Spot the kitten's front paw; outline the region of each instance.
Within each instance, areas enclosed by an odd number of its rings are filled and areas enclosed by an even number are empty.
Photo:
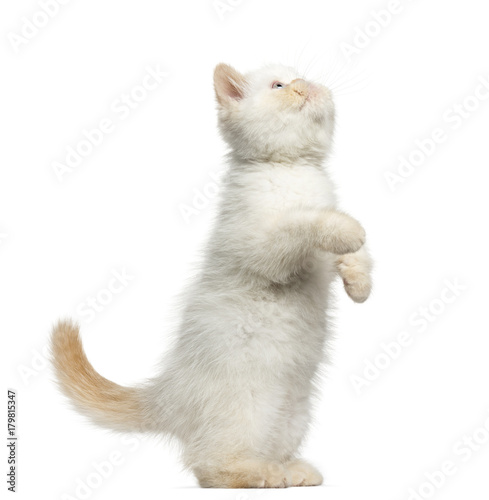
[[[371,267],[370,261],[366,255],[347,254],[338,257],[337,264],[338,270],[340,275],[343,280],[345,290],[351,299],[358,303],[364,302],[370,295],[372,285],[370,273]],[[365,253],[363,251],[358,254]]]
[[[354,302],[361,303],[365,302],[368,298],[370,294],[371,290],[371,284],[369,280],[360,277],[360,278],[350,282],[344,279],[344,288],[348,295]]]
[[[310,464],[300,459],[289,461],[286,465],[291,478],[291,482],[290,486],[316,486],[322,484],[323,478],[320,472]]]
[[[325,214],[321,224],[322,242],[321,247],[327,251],[339,255],[357,252],[365,243],[366,236],[365,231],[359,222],[347,215],[340,212],[332,211]]]

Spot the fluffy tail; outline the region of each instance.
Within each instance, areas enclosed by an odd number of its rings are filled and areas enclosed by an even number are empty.
[[[136,431],[142,431],[146,429],[145,414],[142,399],[142,389],[124,387],[110,381],[98,374],[87,359],[80,339],[78,326],[70,321],[60,321],[53,329],[51,340],[52,361],[60,387],[79,411],[87,416],[96,424],[111,429],[125,432]]]

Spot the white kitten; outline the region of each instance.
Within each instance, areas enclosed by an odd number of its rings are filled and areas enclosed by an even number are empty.
[[[57,324],[52,337],[53,361],[60,385],[75,405],[99,425],[122,431],[147,431],[175,437],[182,445],[184,463],[205,487],[277,487],[322,484],[322,475],[297,455],[310,421],[310,401],[329,330],[326,314],[331,282],[339,272],[352,299],[362,303],[370,293],[370,259],[363,247],[366,235],[358,222],[335,209],[336,201],[331,182],[322,166],[330,149],[334,125],[334,105],[328,88],[301,79],[293,70],[277,65],[244,76],[229,66],[220,63],[214,72],[221,134],[231,147],[228,172],[224,180],[219,215],[206,249],[206,257],[198,279],[185,295],[185,307],[177,342],[162,362],[159,376],[138,388],[124,388],[102,377],[90,365],[83,351],[77,326],[68,321]]]

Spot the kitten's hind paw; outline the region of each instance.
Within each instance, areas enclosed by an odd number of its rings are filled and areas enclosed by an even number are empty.
[[[314,486],[321,485],[323,481],[323,478],[320,472],[313,466],[305,461],[300,459],[296,459],[287,463],[286,466],[291,478],[291,482],[288,486]]]
[[[200,486],[204,487],[221,488],[283,488],[289,486],[291,482],[290,474],[286,468],[279,463],[256,460],[245,460],[230,463],[224,468],[218,468],[210,467],[205,469],[194,470],[199,482]]]

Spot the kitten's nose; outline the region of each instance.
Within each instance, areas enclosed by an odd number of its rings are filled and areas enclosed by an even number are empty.
[[[306,81],[300,78],[291,81],[291,86],[293,91],[302,96],[306,95],[308,91],[308,85]]]

